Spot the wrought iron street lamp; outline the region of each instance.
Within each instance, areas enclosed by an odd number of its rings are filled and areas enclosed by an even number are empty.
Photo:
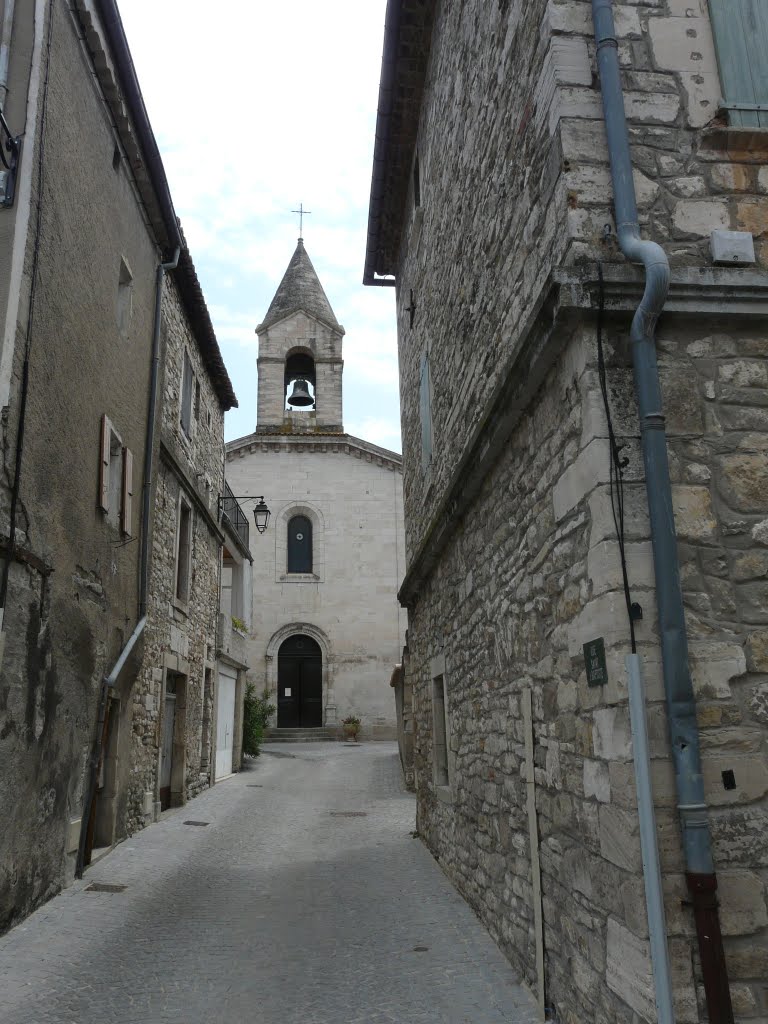
[[[262,534],[266,531],[271,514],[271,512],[266,503],[263,496],[254,496],[250,495],[240,496],[233,495],[227,485],[225,494],[219,497],[218,502],[219,514],[228,515],[228,503],[234,503],[242,501],[255,501],[256,504],[253,510],[255,526],[258,532]]]

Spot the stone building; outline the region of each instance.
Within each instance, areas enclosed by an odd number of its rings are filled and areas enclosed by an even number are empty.
[[[765,135],[766,9],[759,1],[507,0],[494,4],[388,0],[365,272],[366,284],[396,285],[401,384],[407,572],[399,596],[407,609],[419,832],[553,1018],[564,1022],[656,1020],[668,955],[677,1021],[768,1019],[768,340],[768,148]],[[633,352],[638,381],[652,380],[656,348],[666,422],[666,455],[660,408],[647,405],[642,433],[633,389]],[[630,724],[629,669],[642,666],[651,764],[642,757],[642,708]],[[647,864],[644,878],[638,800],[650,778],[653,800],[643,811]],[[653,898],[654,839],[661,865],[663,908]],[[603,343],[609,423],[602,394],[598,335]],[[653,447],[659,457],[646,475],[643,455]],[[722,930],[727,977],[716,961]],[[628,588],[625,595],[619,535],[623,539]],[[640,228],[630,209],[633,176]],[[592,7],[600,12],[598,54]],[[667,461],[672,498],[663,499]],[[667,513],[649,519],[649,501]],[[603,103],[612,117],[609,148]]]
[[[273,514],[268,531],[254,541],[252,576],[254,612],[248,651],[252,679],[276,697],[276,728],[326,728],[335,736],[338,722],[352,712],[362,718],[362,736],[380,738],[395,736],[394,700],[388,683],[402,645],[404,617],[395,598],[403,570],[401,458],[397,454],[345,433],[342,421],[342,340],[344,335],[300,239],[264,320],[259,326],[257,431],[227,444],[226,478],[235,496],[264,496]]]
[[[222,410],[234,401],[176,215],[114,0],[6,0],[0,7],[0,101],[4,120],[2,144],[9,166],[0,179],[0,404],[2,408],[2,474],[0,478],[0,616],[0,930],[4,930],[66,884],[94,847],[107,846],[138,826],[145,816],[151,751],[155,690],[139,682],[147,639],[153,656],[165,643],[157,617],[169,609],[149,600],[152,509],[159,510],[155,550],[167,533],[170,504],[181,487],[174,458],[199,492],[198,461],[211,482],[211,513],[195,525],[194,541],[206,554],[202,616],[215,664],[216,590],[221,534],[216,523],[216,501],[223,479]],[[201,387],[202,421],[192,453],[175,448],[171,420],[178,415],[179,354],[185,339]]]
[[[220,499],[224,492],[224,411],[237,404],[186,248],[181,255],[178,285],[173,275],[167,284],[162,309],[162,339],[163,393],[160,405],[159,458],[154,489],[151,574],[143,666],[133,693],[133,744],[129,803],[123,834],[129,834],[153,820],[168,807],[179,806],[211,784],[216,776],[230,775],[241,759],[234,749],[238,723],[241,735],[244,668],[235,660],[234,686],[230,685],[231,644],[222,652],[219,647],[219,592],[223,558],[230,559],[229,548],[249,550],[233,529],[229,516],[220,521]],[[218,726],[222,726],[222,743],[216,743]],[[218,665],[223,652],[225,664]]]

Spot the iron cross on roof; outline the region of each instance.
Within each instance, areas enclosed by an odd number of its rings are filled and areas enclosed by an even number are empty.
[[[291,212],[299,214],[300,218],[300,234],[299,238],[303,240],[303,216],[306,215],[311,214],[312,211],[308,211],[303,208],[303,203],[300,203],[300,206],[298,210],[292,210]]]

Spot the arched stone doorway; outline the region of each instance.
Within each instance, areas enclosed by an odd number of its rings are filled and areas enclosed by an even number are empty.
[[[278,651],[277,728],[310,728],[321,727],[323,723],[323,675],[322,652],[319,644],[307,634],[294,634],[283,641]]]

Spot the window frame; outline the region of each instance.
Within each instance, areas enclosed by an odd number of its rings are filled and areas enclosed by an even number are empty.
[[[454,759],[451,749],[451,734],[448,699],[447,673],[444,653],[432,658],[430,664],[430,698],[432,710],[432,778],[437,798],[444,802],[453,802],[454,798],[453,784],[455,771]]]
[[[100,429],[100,458],[98,492],[98,507],[105,515],[107,522],[127,537],[132,536],[133,504],[133,454],[127,446],[123,445],[122,440],[110,418],[104,413],[101,418]]]
[[[304,512],[298,511],[288,519],[286,530],[286,573],[291,576],[296,575],[306,575],[313,574],[314,556],[314,531],[311,517]],[[307,524],[308,536],[309,563],[308,567],[296,568],[291,566],[291,524],[297,519],[301,519]]]
[[[179,420],[184,436],[191,440],[192,432],[195,375],[191,357],[186,346],[183,351],[182,372],[180,394],[180,409]]]
[[[420,368],[419,385],[419,409],[421,448],[421,462],[422,472],[426,473],[431,467],[434,449],[434,437],[432,407],[432,386],[429,353],[428,348],[422,355]]]
[[[190,602],[192,577],[192,553],[194,538],[194,513],[191,501],[187,500],[184,494],[180,493],[177,508],[175,555],[175,561],[173,602],[175,606],[186,610]]]

